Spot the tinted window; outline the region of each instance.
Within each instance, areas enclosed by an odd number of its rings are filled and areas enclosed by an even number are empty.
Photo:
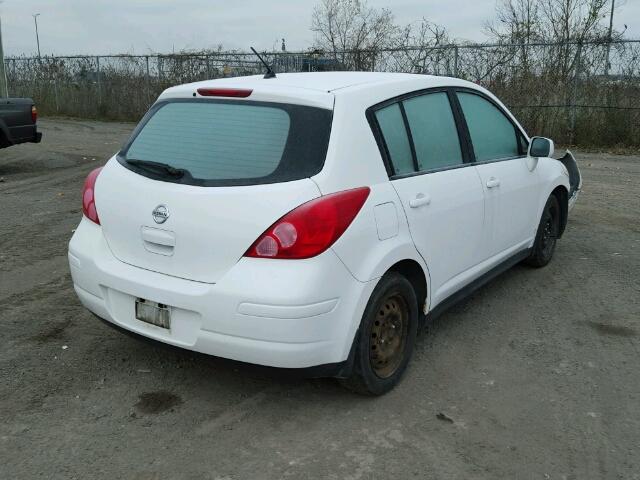
[[[518,133],[518,140],[519,144],[520,154],[524,154],[527,153],[529,144],[525,137],[519,132]]]
[[[418,166],[421,171],[462,164],[463,160],[459,139],[451,107],[446,93],[440,92],[412,98],[403,102],[415,147]]]
[[[402,174],[415,172],[410,145],[399,104],[394,104],[376,111],[375,115],[391,158],[395,174]]]
[[[514,126],[501,110],[492,103],[478,95],[459,92],[458,97],[464,113],[473,145],[476,161],[484,161],[518,156],[520,152]]]
[[[124,153],[122,163],[126,165],[125,159],[159,162],[190,172],[179,182],[209,185],[222,184],[252,184],[294,180],[314,175],[321,170],[326,155],[331,119],[331,111],[308,107],[289,105],[232,102],[198,101],[174,101],[163,104],[152,112]],[[138,167],[137,172],[144,174]]]

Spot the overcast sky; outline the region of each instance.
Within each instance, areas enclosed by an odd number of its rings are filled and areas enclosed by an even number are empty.
[[[171,52],[172,50],[214,48],[219,44],[232,48],[247,49],[251,44],[260,49],[271,49],[284,36],[289,50],[301,50],[311,46],[313,35],[309,29],[311,13],[316,0],[98,0],[1,0],[0,11],[5,51],[7,55],[32,54],[36,51],[35,29],[32,14],[41,13],[38,21],[42,54],[87,54]],[[398,24],[410,23],[424,17],[447,28],[455,38],[483,41],[482,29],[485,22],[494,16],[495,0],[369,0],[371,6],[391,8]],[[622,5],[616,12],[615,26],[621,29],[624,22],[628,24],[627,37],[640,38],[640,0],[618,0]]]

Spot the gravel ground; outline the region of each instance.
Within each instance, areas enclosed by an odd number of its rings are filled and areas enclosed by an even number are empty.
[[[403,478],[640,479],[640,187],[640,157],[578,153],[585,187],[550,266],[538,271],[517,265],[440,318],[419,337],[414,358],[401,385],[382,398],[364,398],[348,393],[331,380],[295,380],[227,361],[145,343],[121,334],[100,323],[80,306],[72,289],[66,258],[67,243],[81,216],[80,191],[85,175],[114,152],[134,127],[128,124],[46,119],[40,123],[45,136],[41,145],[24,145],[0,151],[0,479],[60,478],[157,479]]]

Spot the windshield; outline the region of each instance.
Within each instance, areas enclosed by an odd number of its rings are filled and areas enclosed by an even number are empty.
[[[282,182],[301,179],[317,174],[322,168],[326,154],[331,124],[331,110],[296,105],[241,101],[195,100],[187,99],[166,102],[153,106],[119,156],[120,162],[128,168],[146,176],[171,182],[210,186],[223,185],[243,185]],[[183,170],[187,175],[170,175],[171,169]],[[168,167],[164,169],[158,168],[158,164]]]

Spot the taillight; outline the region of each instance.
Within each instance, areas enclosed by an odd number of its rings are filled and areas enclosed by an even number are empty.
[[[197,89],[198,95],[205,96],[227,97],[236,98],[245,98],[250,96],[252,92],[252,89],[221,88],[201,88]]]
[[[284,216],[263,233],[254,243],[244,255],[248,257],[288,259],[301,259],[313,257],[325,251],[344,233],[360,210],[368,197],[370,190],[368,186],[327,195],[308,202],[296,208]]]
[[[31,108],[31,113],[32,123],[36,124],[35,123],[37,122],[38,112],[37,114],[37,109],[35,105],[32,105]]]
[[[90,172],[84,183],[82,194],[82,198],[83,214],[90,220],[99,225],[101,224],[97,212],[95,202],[95,185],[97,178],[103,167],[99,167]]]

